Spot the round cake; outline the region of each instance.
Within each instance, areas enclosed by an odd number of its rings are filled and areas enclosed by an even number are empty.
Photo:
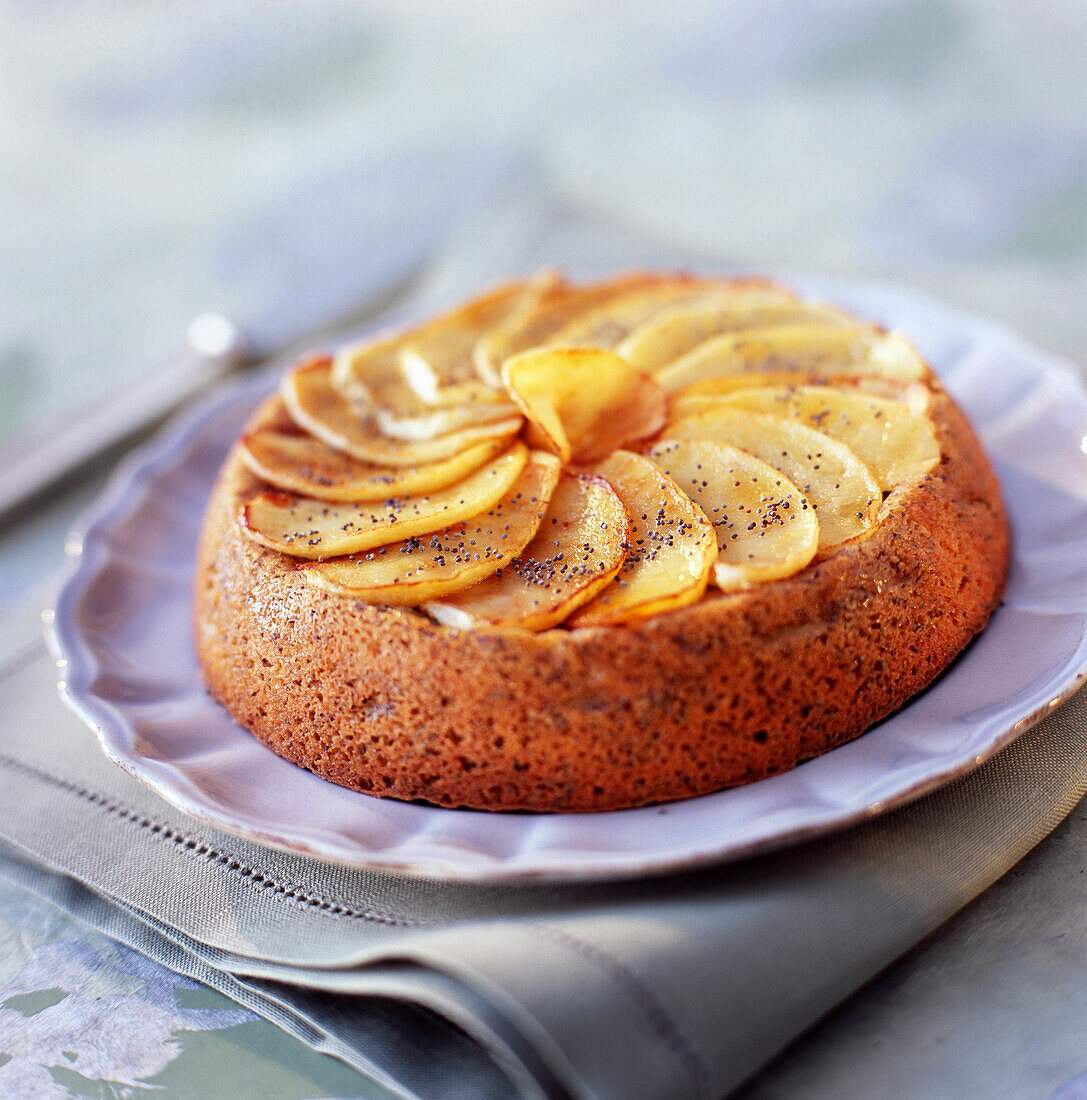
[[[490,810],[605,811],[684,798],[771,776],[856,737],[930,683],[984,626],[1001,597],[1008,564],[1009,534],[996,479],[967,421],[905,338],[769,282],[636,274],[581,287],[550,273],[491,292],[416,328],[302,360],[255,415],[231,452],[210,500],[198,555],[195,640],[209,687],[231,714],[277,754],[336,783],[378,796]]]

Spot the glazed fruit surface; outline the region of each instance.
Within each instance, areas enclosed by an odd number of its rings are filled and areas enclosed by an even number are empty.
[[[459,627],[515,627],[529,630],[636,622],[701,600],[711,591],[737,592],[794,575],[841,544],[870,534],[890,493],[933,470],[942,457],[931,415],[933,377],[906,339],[762,280],[719,280],[633,275],[596,285],[574,286],[553,274],[498,289],[419,328],[303,361],[290,372],[280,390],[286,417],[247,433],[238,454],[261,484],[236,513],[244,537],[292,559],[308,585],[375,604],[416,607],[439,623]]]

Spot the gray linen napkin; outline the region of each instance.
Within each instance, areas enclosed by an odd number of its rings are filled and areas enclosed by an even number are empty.
[[[500,886],[443,884],[392,874],[342,869],[231,838],[177,812],[105,759],[87,729],[54,698],[52,666],[43,644],[34,642],[0,665],[0,874],[179,972],[202,980],[404,1096],[426,1098],[528,1096],[647,1098],[717,1097],[735,1087],[808,1026],[996,880],[1054,827],[1087,791],[1087,692],[1082,692],[978,771],[905,808],[843,834],[742,863],[638,881]]]

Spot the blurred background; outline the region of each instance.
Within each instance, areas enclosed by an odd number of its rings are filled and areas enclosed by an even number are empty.
[[[581,277],[637,265],[888,280],[1000,320],[1087,367],[1087,2],[1080,0],[500,0],[0,0],[0,514],[34,476],[37,455],[82,464],[43,497],[0,519],[0,621],[54,584],[65,530],[100,489],[105,465],[82,462],[121,427],[139,424],[183,398],[212,373],[191,350],[190,322],[209,311],[237,324],[255,358],[320,341],[324,331],[420,316],[487,283],[555,265]],[[185,1096],[199,1080],[214,1094],[225,1062],[246,1096],[378,1095],[343,1067],[287,1043],[279,1032],[180,980],[104,941],[81,947],[58,915],[22,911],[29,902],[0,898],[0,978],[16,974],[39,945],[59,944],[56,967],[28,989],[87,984],[64,1004],[105,1079],[163,1082]],[[144,1021],[141,1042],[103,1049],[97,1014],[103,993],[124,995],[128,1018]],[[196,334],[213,342],[231,329],[205,324]]]
[[[1004,320],[1047,347],[1082,359],[1087,332],[1087,8],[1083,0],[729,0],[380,0],[232,0],[175,4],[138,0],[1,0],[0,5],[0,470],[15,478],[13,459],[143,385],[188,387],[199,372],[183,348],[191,319],[209,309],[236,321],[258,353],[274,352],[339,323],[359,323],[410,289],[420,310],[470,291],[478,284],[556,263],[582,275],[637,263],[884,278]]]

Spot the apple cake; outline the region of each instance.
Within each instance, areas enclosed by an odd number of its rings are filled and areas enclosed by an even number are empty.
[[[495,290],[422,326],[300,361],[254,416],[227,459],[209,504],[198,556],[195,639],[209,687],[231,714],[276,753],[338,784],[376,795],[454,807],[546,811],[606,810],[684,798],[771,776],[858,736],[931,682],[987,622],[1003,591],[1010,540],[997,482],[969,424],[906,338],[767,281],[636,274],[581,286],[549,273]]]

